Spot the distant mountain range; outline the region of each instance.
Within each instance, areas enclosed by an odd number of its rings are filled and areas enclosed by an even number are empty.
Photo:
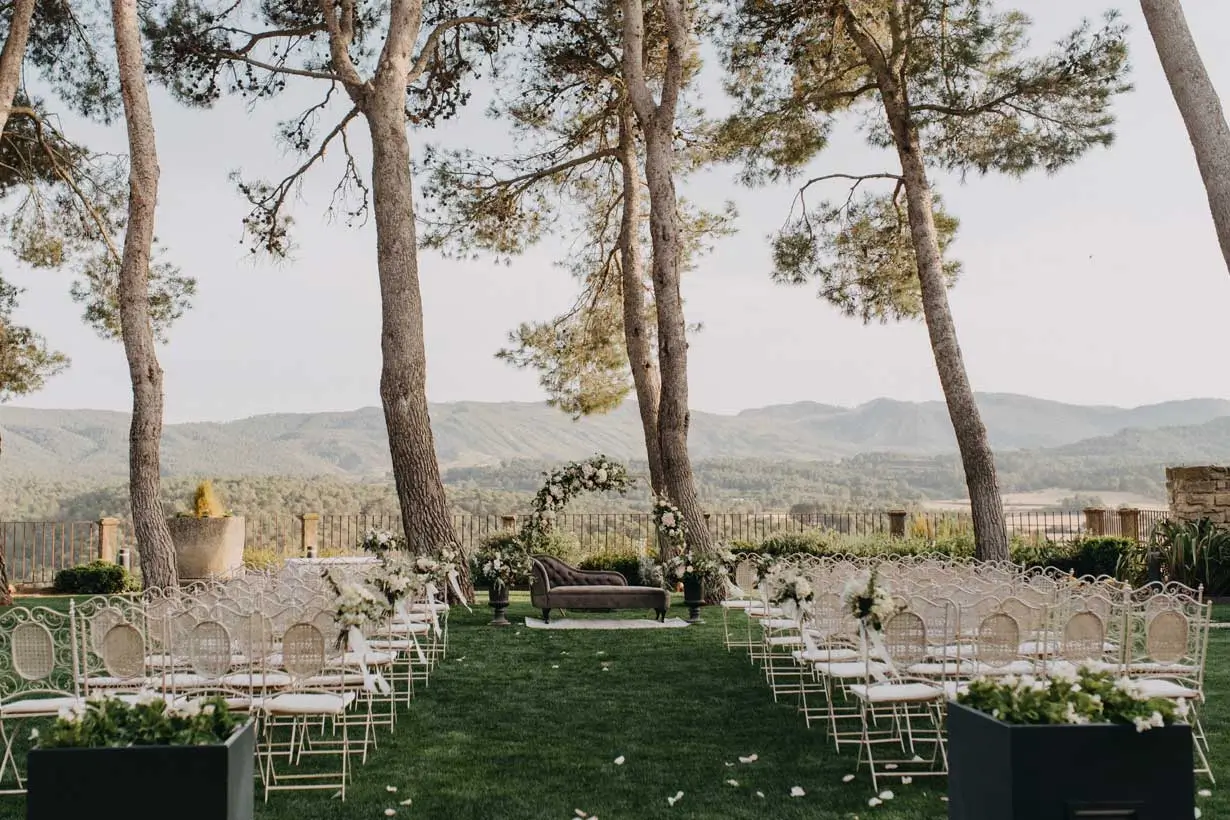
[[[1113,458],[1118,463],[1187,463],[1230,460],[1230,400],[1194,399],[1130,408],[1073,405],[1010,394],[979,394],[978,401],[996,450],[1046,450],[1066,460]],[[833,460],[865,453],[892,453],[919,458],[953,453],[956,445],[943,402],[916,403],[879,399],[851,408],[806,402],[747,410],[733,416],[693,412],[690,443],[696,459]],[[347,412],[264,415],[226,423],[169,424],[164,431],[163,466],[165,475],[332,475],[355,478],[384,475],[390,469],[383,415],[377,407]],[[543,404],[457,402],[431,406],[438,455],[444,468],[481,466],[514,460],[559,461],[601,452],[620,459],[644,458],[639,419],[631,404],[608,415],[575,421]],[[4,437],[0,474],[48,478],[121,476],[126,472],[128,415],[119,412],[0,407],[0,424]]]

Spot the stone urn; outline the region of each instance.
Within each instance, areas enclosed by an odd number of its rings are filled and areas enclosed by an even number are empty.
[[[699,578],[685,578],[683,582],[683,590],[684,602],[689,611],[687,622],[693,624],[702,622],[699,615],[700,607],[704,605],[703,584]]]
[[[507,620],[505,613],[509,605],[509,584],[494,581],[489,589],[489,605],[493,611],[493,618],[489,625],[494,626],[510,626],[511,622]]]
[[[168,524],[175,550],[179,578],[187,581],[227,575],[242,568],[245,542],[245,519],[241,517],[219,517],[201,518],[184,516],[169,519]]]

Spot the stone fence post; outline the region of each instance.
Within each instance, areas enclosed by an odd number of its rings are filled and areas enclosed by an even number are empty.
[[[1086,528],[1089,535],[1096,536],[1101,536],[1106,534],[1106,510],[1101,508],[1086,508],[1084,512]]]
[[[1139,542],[1140,516],[1141,510],[1134,508],[1122,508],[1118,510],[1120,522],[1120,529],[1121,537],[1135,542]]]
[[[502,515],[500,518],[500,527],[504,530],[515,530],[517,522],[517,515]]]
[[[309,512],[300,515],[301,527],[301,541],[304,554],[309,558],[317,557],[319,549],[319,523],[321,517],[319,513]]]
[[[119,556],[119,541],[120,535],[119,528],[120,522],[119,518],[104,517],[98,521],[99,531],[97,550],[98,560],[116,564]]]
[[[890,537],[897,538],[905,538],[906,522],[908,512],[904,510],[893,510],[888,512],[890,527]]]

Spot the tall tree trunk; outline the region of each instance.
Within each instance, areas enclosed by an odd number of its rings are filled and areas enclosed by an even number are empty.
[[[652,490],[655,496],[662,497],[668,493],[659,440],[658,419],[661,384],[651,344],[644,293],[644,264],[640,246],[641,206],[641,177],[639,156],[636,143],[634,114],[625,103],[620,115],[619,159],[622,167],[623,205],[620,236],[620,261],[625,343],[632,374],[644,436]]]
[[[977,558],[986,561],[1009,561],[1009,550],[1002,502],[992,450],[966,371],[947,297],[947,289],[934,221],[931,192],[919,151],[917,136],[908,128],[908,139],[897,147],[902,166],[912,240],[917,260],[924,314],[937,369],[962,460],[971,504]]]
[[[17,90],[20,84],[22,64],[24,59],[36,0],[16,0],[13,6],[9,30],[0,53],[0,135],[4,132]],[[5,545],[0,540],[0,606],[12,605],[13,601],[9,588]]]
[[[689,547],[701,553],[713,553],[714,543],[699,503],[687,445],[689,423],[686,330],[680,287],[681,236],[673,174],[675,165],[674,137],[676,112],[683,79],[683,63],[692,38],[682,0],[663,0],[661,5],[667,28],[667,55],[660,100],[655,102],[645,76],[644,9],[641,0],[623,0],[623,48],[621,69],[646,147],[645,169],[650,201],[650,233],[652,241],[652,275],[657,322],[658,357],[661,383],[658,419],[658,428],[664,477],[669,496],[684,517]]]
[[[924,316],[938,373],[964,468],[974,527],[976,558],[988,561],[1009,561],[1008,539],[994,459],[986,431],[969,382],[947,298],[947,290],[934,220],[933,202],[917,131],[912,122],[907,97],[898,80],[904,70],[906,45],[895,41],[888,50],[881,48],[855,16],[848,1],[839,7],[846,31],[874,72],[888,122],[901,164],[912,241],[917,263]]]
[[[136,0],[112,0],[112,12],[121,88],[125,112],[130,158],[128,218],[118,286],[122,336],[133,389],[133,411],[130,432],[130,491],[134,530],[140,555],[140,564],[146,588],[168,588],[179,584],[174,550],[160,495],[160,443],[163,419],[163,375],[157,357],[149,307],[148,281],[159,175],[152,115],[149,104]]]
[[[426,393],[426,358],[409,144],[405,120],[405,93],[409,56],[418,28],[417,22],[404,42],[393,43],[393,29],[379,68],[362,105],[371,135],[373,153],[372,194],[377,236],[377,257],[382,307],[382,366],[380,388],[400,509],[409,548],[416,553],[438,554],[445,545],[462,550],[452,525],[436,456]],[[463,594],[473,597],[467,560],[457,562]],[[410,3],[394,3],[394,14],[405,14]]]
[[[1203,181],[1223,257],[1230,271],[1230,130],[1219,98],[1201,58],[1184,15],[1180,0],[1141,0],[1141,6],[1156,47],[1163,69],[1186,127]]]
[[[16,0],[13,6],[9,30],[0,53],[0,135],[4,130],[20,83],[23,63],[33,16],[37,0]]]

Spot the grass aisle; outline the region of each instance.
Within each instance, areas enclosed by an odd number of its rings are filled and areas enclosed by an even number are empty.
[[[380,749],[359,774],[345,804],[281,794],[257,812],[265,820],[383,816],[385,808],[397,809],[397,816],[454,820],[564,820],[580,809],[603,820],[750,818],[884,817],[888,820],[930,820],[946,816],[938,795],[943,783],[918,777],[911,786],[891,785],[896,798],[873,811],[866,802],[872,795],[868,778],[843,785],[842,775],[853,770],[853,751],[838,758],[818,730],[807,730],[791,704],[774,704],[769,689],[743,656],[722,649],[720,611],[708,610],[705,626],[659,631],[547,631],[526,629],[522,620],[535,612],[516,600],[508,615],[518,626],[502,629],[487,628],[488,611],[453,610],[449,656],[390,739],[382,735]],[[685,797],[671,808],[666,799],[680,791]],[[739,764],[739,756],[759,755],[755,763]],[[804,788],[804,798],[789,797],[793,786]]]
[[[257,803],[257,820],[322,820],[385,817],[385,809],[395,809],[396,817],[446,820],[567,820],[578,808],[603,820],[716,820],[720,818],[883,818],[887,820],[940,820],[946,816],[942,779],[918,778],[909,786],[885,782],[896,797],[873,810],[866,802],[873,794],[865,771],[849,785],[841,777],[854,770],[854,749],[836,755],[819,727],[807,731],[792,702],[774,703],[767,685],[742,653],[723,650],[720,611],[706,609],[707,624],[686,629],[629,631],[547,631],[526,629],[523,617],[536,614],[521,595],[508,612],[517,627],[489,629],[489,609],[453,610],[449,656],[398,722],[396,734],[379,733],[380,746],[357,771],[345,804],[322,793],[274,793],[269,804]],[[1213,630],[1208,664],[1206,724],[1212,738],[1214,765],[1221,781],[1230,776],[1230,735],[1225,728],[1230,706],[1230,630]],[[1197,799],[1205,820],[1230,819],[1230,803],[1215,786],[1212,797]],[[121,793],[99,797],[117,804],[140,799],[140,773],[135,771]],[[0,820],[24,818],[24,799],[0,797]],[[685,796],[672,808],[665,799],[680,790]],[[758,755],[756,763],[739,764],[739,756]],[[789,797],[793,786],[805,789],[805,797]],[[677,605],[670,616],[685,614]]]

